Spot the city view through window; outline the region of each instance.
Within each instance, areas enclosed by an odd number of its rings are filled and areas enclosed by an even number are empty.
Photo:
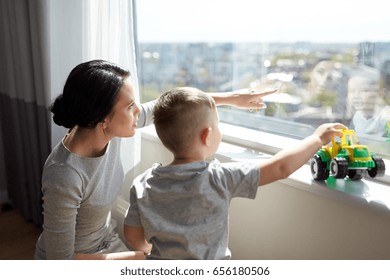
[[[254,129],[267,131],[296,138],[303,138],[312,132],[313,128],[324,122],[340,121],[356,131],[362,144],[367,144],[376,152],[387,158],[390,156],[390,41],[389,34],[380,31],[384,24],[390,27],[390,20],[380,16],[371,22],[362,22],[356,21],[368,11],[361,8],[362,14],[355,18],[355,24],[341,21],[335,30],[332,24],[327,25],[321,24],[318,29],[323,35],[323,41],[320,35],[307,30],[308,36],[296,35],[296,41],[292,36],[292,31],[283,36],[279,31],[280,21],[275,28],[278,38],[273,35],[272,25],[265,24],[266,28],[259,31],[255,38],[245,38],[235,33],[253,33],[253,21],[247,29],[244,25],[239,29],[231,25],[225,27],[231,32],[230,37],[221,27],[221,40],[216,39],[218,20],[207,19],[208,11],[204,18],[198,16],[199,20],[208,21],[208,28],[194,30],[190,7],[180,6],[174,11],[160,17],[152,17],[152,8],[162,14],[171,8],[148,5],[151,0],[137,1],[138,61],[141,101],[151,100],[172,87],[179,86],[192,86],[208,92],[229,91],[248,87],[258,90],[273,88],[279,89],[277,93],[264,98],[267,108],[259,112],[253,112],[226,107],[219,108],[221,121]],[[235,11],[234,15],[242,14],[245,3],[253,5],[256,1],[238,1],[230,7]],[[176,25],[164,24],[165,20],[183,12],[189,17],[176,16]],[[204,0],[197,2],[198,13],[202,15],[202,3],[205,12],[211,9]],[[375,29],[365,35],[364,30],[357,27],[363,24]],[[189,34],[180,38],[174,38],[174,33],[184,34],[182,30],[187,30]],[[208,35],[209,31],[214,34],[214,40]],[[371,11],[379,8],[371,5]],[[337,11],[337,4],[331,11]],[[348,11],[347,7],[343,7],[343,12]],[[280,4],[288,1],[276,1]],[[306,13],[310,13],[310,9],[305,9]],[[262,33],[265,39],[259,38]],[[166,34],[166,42],[162,34]],[[313,41],[309,35],[313,33]],[[294,29],[293,23],[289,28]]]

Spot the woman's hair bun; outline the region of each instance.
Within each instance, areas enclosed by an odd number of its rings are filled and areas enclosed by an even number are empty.
[[[76,125],[76,121],[72,118],[71,112],[72,112],[71,108],[68,108],[69,104],[66,104],[66,100],[63,98],[63,94],[59,94],[51,105],[49,109],[53,114],[53,120],[57,125],[62,126],[66,128],[71,128],[75,126]]]

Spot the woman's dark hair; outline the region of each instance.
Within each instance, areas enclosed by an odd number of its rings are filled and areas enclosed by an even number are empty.
[[[49,109],[53,114],[53,121],[58,125],[70,128],[76,126],[87,128],[93,128],[107,116],[111,111],[115,103],[117,95],[125,80],[131,73],[114,64],[103,60],[93,60],[77,65],[70,73],[64,87],[63,93],[59,95],[51,105]]]

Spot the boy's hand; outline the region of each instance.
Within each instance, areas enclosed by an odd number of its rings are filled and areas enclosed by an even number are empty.
[[[346,126],[340,123],[326,123],[321,125],[317,128],[313,134],[314,135],[318,136],[323,144],[324,145],[330,142],[333,138],[337,136],[342,137],[343,133],[339,130],[342,129],[348,129]]]

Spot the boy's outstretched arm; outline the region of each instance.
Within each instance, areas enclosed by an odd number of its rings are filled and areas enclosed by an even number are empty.
[[[152,245],[147,242],[145,238],[144,232],[144,228],[142,227],[134,227],[124,224],[124,237],[133,248],[135,250],[141,251],[145,253],[145,254],[149,254],[151,250],[152,246]]]
[[[318,127],[312,135],[304,139],[296,146],[292,148],[282,150],[268,160],[260,163],[260,176],[259,185],[261,186],[282,179],[286,178],[295,171],[309,161],[310,158],[324,145],[330,142],[336,136],[342,137],[342,132],[338,129],[347,129],[347,127],[339,123],[327,123]]]

